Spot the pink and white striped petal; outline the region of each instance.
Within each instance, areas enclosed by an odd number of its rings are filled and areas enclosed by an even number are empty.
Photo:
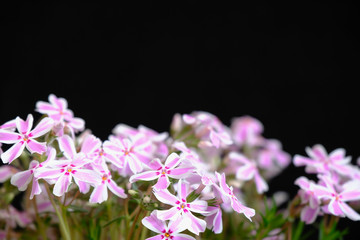
[[[31,182],[33,174],[32,170],[24,170],[26,171],[19,172],[12,176],[11,179],[11,184],[17,187],[18,187],[19,191],[25,191],[27,188],[29,183]]]
[[[188,204],[190,204],[190,210],[193,212],[200,213],[204,213],[208,212],[206,210],[208,206],[207,202],[203,200],[196,200],[194,201]]]
[[[118,197],[123,198],[127,198],[127,193],[126,195],[124,189],[120,187],[119,187],[111,178],[109,182],[108,180],[107,186],[111,192],[118,196]]]
[[[67,135],[65,135],[59,138],[58,139],[60,150],[63,151],[63,152],[67,159],[74,159],[72,158],[76,155],[76,151],[73,139],[69,136]]]
[[[146,227],[152,231],[158,233],[162,233],[165,229],[166,231],[166,226],[164,222],[159,219],[158,220],[157,213],[157,209],[150,214],[151,215],[142,219],[142,224]]]
[[[172,178],[179,179],[183,177],[188,175],[188,174],[192,173],[193,168],[177,168],[169,170],[170,171],[167,175]]]
[[[21,134],[28,134],[30,131],[33,125],[33,116],[30,114],[28,114],[26,121],[25,121],[19,117],[17,117],[15,121],[16,121],[16,125],[18,130]]]
[[[0,142],[3,143],[8,144],[12,144],[18,142],[21,138],[20,134],[6,130],[1,130],[0,128]]]
[[[63,195],[67,191],[72,179],[71,174],[62,174],[58,179],[54,186],[53,191],[53,193],[54,195],[59,197]]]
[[[170,182],[167,176],[165,175],[160,175],[160,177],[159,177],[157,182],[153,187],[157,190],[163,190],[167,189],[170,184]]]
[[[354,211],[349,205],[343,202],[342,201],[339,205],[339,206],[344,214],[345,214],[345,216],[354,221],[358,221],[360,220],[360,216],[358,212]]]
[[[189,211],[183,214],[185,214],[185,217],[189,218],[191,222],[188,228],[188,230],[197,235],[199,235],[200,232],[204,232],[206,229],[206,221],[197,217],[196,217]]]
[[[181,211],[178,210],[177,207],[173,207],[167,210],[157,210],[157,217],[161,220],[174,220],[181,216]]]
[[[101,179],[100,175],[95,172],[95,171],[87,169],[76,169],[76,172],[71,174],[73,175],[73,177],[78,179],[78,180],[92,184],[98,185],[101,183]]]
[[[159,178],[159,172],[157,171],[148,171],[140,173],[131,176],[129,180],[130,184],[131,183],[135,182],[139,180],[148,181],[155,180],[153,179]]]
[[[165,190],[155,191],[157,190],[153,191],[154,194],[157,199],[162,202],[169,205],[176,206],[176,202],[178,201],[178,198],[176,197],[167,190]]]
[[[51,118],[47,117],[45,118],[43,118],[30,133],[32,134],[32,138],[36,138],[41,136],[50,131],[52,128],[54,124],[54,122]]]
[[[23,151],[25,147],[25,144],[19,141],[19,142],[16,143],[10,148],[5,152],[1,154],[1,158],[4,164],[5,163],[10,163],[14,160],[20,156]]]
[[[170,169],[171,169],[175,168],[179,163],[180,165],[181,160],[180,156],[176,153],[174,152],[172,153],[166,158],[165,165],[167,167]]]
[[[92,203],[101,203],[107,200],[108,196],[107,188],[105,183],[103,183],[95,187],[90,197],[89,201]]]
[[[47,150],[46,142],[41,142],[41,143],[33,139],[29,139],[26,143],[26,147],[32,155],[35,152],[41,154]]]

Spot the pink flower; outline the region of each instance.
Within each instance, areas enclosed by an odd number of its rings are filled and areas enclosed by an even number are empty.
[[[280,142],[278,140],[272,139],[270,140],[265,140],[264,143],[264,149],[260,150],[258,159],[259,163],[260,166],[264,168],[273,168],[274,166],[275,165],[279,167],[284,168],[289,165],[291,159],[290,155],[282,150],[282,146]]]
[[[68,109],[68,104],[65,98],[57,98],[54,94],[50,94],[48,98],[49,102],[38,101],[36,104],[36,111],[43,114],[47,114],[50,118],[54,120],[56,125],[58,126],[58,130],[57,135],[62,137],[64,128],[68,128],[72,134],[75,132],[81,131],[84,129],[85,123],[83,119],[79,118],[75,118],[72,111]]]
[[[201,139],[199,146],[204,147],[212,147],[219,148],[223,145],[230,145],[233,143],[227,127],[223,125],[219,119],[214,115],[207,112],[198,111],[191,114],[184,114],[183,119],[186,124],[193,125],[195,131],[195,135]]]
[[[0,130],[0,142],[8,144],[15,144],[5,152],[1,154],[1,156],[3,163],[11,163],[15,159],[19,157],[25,148],[30,151],[31,154],[35,152],[41,154],[46,151],[47,147],[45,142],[39,142],[35,140],[37,138],[41,136],[50,131],[53,125],[53,120],[49,118],[43,118],[36,127],[32,131],[31,129],[33,125],[33,117],[30,113],[27,117],[26,122],[19,117],[16,118],[16,127],[19,133],[17,133],[5,130]]]
[[[88,135],[82,143],[80,152],[84,153],[86,156],[86,158],[90,159],[93,164],[100,165],[106,165],[106,162],[109,162],[115,165],[116,167],[121,168],[123,167],[123,163],[116,157],[116,153],[113,151],[111,151],[111,145],[110,141],[105,141],[103,145],[101,141],[101,140],[93,135]]]
[[[349,206],[346,202],[351,201],[360,200],[360,182],[355,180],[345,183],[342,187],[342,191],[337,191],[332,181],[329,177],[324,175],[320,178],[324,182],[324,186],[318,185],[314,185],[314,190],[313,191],[318,198],[325,201],[330,201],[323,208],[324,211],[329,212],[334,215],[343,217],[345,216],[355,221],[360,221],[360,215]]]
[[[306,147],[306,151],[310,158],[297,155],[294,156],[294,166],[306,166],[306,173],[329,173],[329,171],[334,171],[338,173],[343,175],[347,175],[350,170],[349,166],[350,160],[351,162],[351,157],[345,157],[345,150],[341,148],[336,149],[329,154],[328,155],[323,145],[317,144],[312,148]]]
[[[126,198],[127,196],[125,193],[124,189],[118,186],[112,178],[111,173],[107,167],[106,166],[108,165],[101,165],[96,169],[98,170],[100,175],[101,175],[101,182],[100,184],[95,186],[89,200],[92,203],[100,203],[107,200],[108,196],[108,189],[117,196],[121,198]]]
[[[258,120],[252,117],[248,116],[244,116],[242,117],[238,117],[233,119],[231,126],[231,129],[233,134],[233,138],[236,145],[241,146],[245,144],[249,145],[250,146],[259,145],[262,141],[262,137],[261,135],[263,131],[263,127],[262,123]]]
[[[206,227],[206,222],[202,219],[199,218],[193,215],[192,212],[199,213],[201,214],[206,213],[207,206],[207,202],[202,200],[197,199],[193,201],[188,203],[186,199],[189,193],[188,184],[181,179],[180,179],[178,183],[178,189],[177,196],[175,196],[166,189],[164,190],[154,191],[155,196],[160,202],[173,206],[167,210],[157,210],[157,217],[162,220],[175,220],[181,217],[188,220],[192,223],[188,226],[188,230],[198,235],[200,231],[201,232],[205,231]]]
[[[30,199],[32,199],[34,195],[39,195],[42,191],[39,184],[37,177],[33,177],[36,171],[38,171],[43,168],[45,167],[55,159],[56,154],[56,150],[52,148],[51,148],[48,155],[47,159],[43,162],[40,163],[36,160],[32,160],[29,165],[29,169],[21,172],[19,172],[12,176],[11,180],[11,184],[17,187],[18,187],[19,191],[24,191],[27,189],[28,185],[31,181],[32,179],[32,189],[30,195]]]
[[[255,210],[251,208],[249,208],[243,205],[234,194],[233,191],[233,186],[229,187],[226,182],[225,172],[220,175],[218,172],[215,172],[217,178],[219,183],[219,186],[215,184],[213,185],[218,191],[223,202],[226,203],[230,202],[231,206],[235,211],[239,213],[243,213],[251,222],[251,218],[255,215]]]
[[[243,155],[239,153],[235,152],[231,152],[229,155],[229,160],[237,164],[241,164],[239,165],[236,171],[236,178],[242,180],[248,181],[249,180],[254,179],[257,190],[258,193],[261,194],[267,191],[268,191],[268,185],[261,175],[260,174],[257,164],[254,160],[250,160],[248,159]]]
[[[180,164],[182,160],[177,153],[172,153],[166,158],[165,165],[161,163],[159,159],[154,159],[150,165],[153,170],[147,171],[134,175],[130,177],[129,182],[132,183],[139,180],[148,181],[158,179],[157,183],[153,186],[156,190],[167,189],[170,183],[169,177],[179,179],[190,172],[193,168],[175,168]]]
[[[14,167],[10,165],[2,165],[4,166],[0,166],[0,183],[3,183],[9,179],[15,174],[19,171]]]
[[[40,170],[34,176],[38,178],[49,179],[57,179],[53,190],[54,195],[58,196],[62,196],[67,191],[73,177],[75,182],[78,186],[81,192],[86,192],[86,187],[80,182],[91,183],[89,184],[99,185],[101,181],[101,176],[92,170],[82,168],[85,164],[89,163],[89,160],[85,159],[85,154],[76,152],[74,142],[67,134],[62,137],[58,138],[59,145],[60,149],[63,153],[67,160],[60,160],[50,164],[50,168],[45,168]]]
[[[123,170],[124,176],[132,173],[135,174],[143,170],[143,164],[147,164],[150,160],[151,154],[151,149],[149,149],[149,141],[144,142],[140,135],[136,135],[135,137],[131,138],[119,138],[111,136],[110,140],[112,144],[108,146],[110,150],[114,151],[118,154],[120,162],[123,162],[124,169]]]
[[[149,216],[142,219],[142,224],[149,229],[154,232],[158,233],[159,234],[152,237],[146,239],[149,240],[196,240],[193,237],[186,234],[179,233],[187,229],[189,224],[191,224],[187,219],[183,219],[180,217],[174,220],[169,222],[167,226],[165,222],[166,221],[158,220],[156,211],[153,211]]]

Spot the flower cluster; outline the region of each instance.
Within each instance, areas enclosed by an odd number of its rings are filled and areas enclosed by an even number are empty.
[[[214,114],[198,111],[187,114],[174,114],[170,132],[159,133],[142,125],[135,128],[122,123],[115,126],[107,140],[103,141],[85,129],[85,121],[74,116],[65,99],[49,94],[48,102],[40,101],[36,103],[36,111],[42,115],[35,127],[33,115],[29,114],[25,120],[20,117],[0,125],[0,153],[3,164],[0,168],[0,181],[7,192],[0,199],[0,211],[5,211],[0,217],[0,238],[20,238],[18,227],[33,233],[25,236],[29,239],[40,234],[42,239],[47,239],[50,231],[60,233],[64,239],[84,237],[94,239],[118,239],[120,235],[130,239],[193,239],[203,236],[208,238],[220,234],[226,238],[227,234],[245,234],[247,238],[282,239],[286,231],[279,225],[264,225],[267,215],[254,214],[267,208],[267,201],[263,198],[269,189],[268,181],[282,172],[291,162],[291,156],[283,150],[280,141],[263,137],[264,126],[257,119],[247,116],[233,118],[230,127],[226,126]],[[301,220],[311,224],[319,214],[331,214],[359,221],[360,215],[345,202],[360,200],[359,182],[360,170],[351,164],[343,149],[339,149],[328,155],[322,146],[317,145],[312,149],[307,149],[310,158],[295,155],[294,162],[295,166],[306,166],[307,173],[317,173],[320,182],[316,183],[304,177],[298,178],[295,183],[301,187],[299,194],[302,206]],[[25,191],[23,207],[17,210],[10,204],[19,192]],[[281,216],[281,222],[285,225],[286,219]]]
[[[305,166],[305,171],[310,174],[316,174],[317,178],[317,182],[310,180],[304,176],[299,177],[295,182],[300,188],[299,195],[304,206],[301,212],[301,219],[308,224],[313,223],[319,215],[329,214],[340,217],[346,217],[352,220],[356,221],[360,220],[360,215],[346,203],[360,200],[360,168],[351,164],[351,157],[346,157],[344,149],[340,148],[335,150],[328,154],[324,147],[318,144],[311,148],[307,146],[306,151],[309,157],[295,155],[294,160],[295,166]]]

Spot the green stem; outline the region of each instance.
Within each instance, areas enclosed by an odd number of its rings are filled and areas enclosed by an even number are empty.
[[[140,209],[139,209],[132,224],[130,231],[127,237],[127,240],[130,240],[135,229],[135,227],[140,216],[142,212]]]
[[[36,199],[36,195],[35,197],[34,195],[32,203],[33,201],[33,203],[35,214],[36,219],[38,227],[38,229],[41,235],[43,240],[47,240],[46,232],[44,226],[44,224],[40,217],[39,217],[37,204]]]
[[[55,202],[50,191],[49,187],[47,183],[45,183],[45,188],[47,192],[49,198],[53,207],[54,208],[57,215],[59,219],[60,228],[62,235],[65,240],[71,240],[70,232],[69,232],[61,212]]]

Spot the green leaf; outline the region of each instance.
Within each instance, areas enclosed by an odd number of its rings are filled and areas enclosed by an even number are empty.
[[[122,222],[120,221],[126,218],[126,216],[121,216],[116,218],[115,218],[109,221],[102,226],[102,228],[104,228],[108,226],[113,223],[118,221],[118,223]]]

